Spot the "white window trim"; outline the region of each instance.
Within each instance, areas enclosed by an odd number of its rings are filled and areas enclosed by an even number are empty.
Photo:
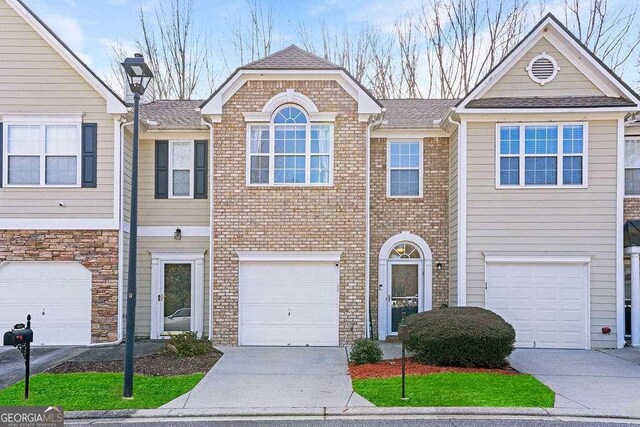
[[[414,139],[391,139],[387,141],[387,157],[386,161],[387,177],[386,181],[387,186],[386,197],[394,199],[418,199],[423,198],[424,175],[423,142],[422,138],[418,140]],[[390,187],[391,183],[391,170],[413,170],[416,168],[391,168],[390,164],[391,162],[391,152],[390,148],[392,143],[419,143],[419,191],[418,195],[391,195]]]
[[[168,158],[169,176],[169,199],[192,199],[194,196],[193,192],[194,190],[194,140],[187,140],[184,139],[180,140],[169,140],[169,154]],[[189,168],[190,177],[189,182],[189,195],[177,196],[173,194],[174,189],[173,186],[173,174],[174,170],[173,165],[173,147],[174,143],[185,143],[185,142],[190,144],[191,160],[189,163],[190,167]]]
[[[334,172],[334,124],[330,122],[311,122],[307,113],[300,106],[293,104],[284,104],[275,110],[274,115],[282,109],[291,106],[300,109],[307,119],[307,123],[298,125],[305,125],[305,183],[274,183],[275,167],[275,125],[272,119],[267,123],[248,123],[246,127],[245,178],[245,182],[246,186],[255,187],[304,187],[321,188],[333,186]],[[325,153],[311,153],[311,126],[329,126],[330,147],[329,152],[329,181],[326,183],[310,183],[311,160],[312,155],[328,155]],[[251,183],[251,156],[267,156],[263,154],[251,154],[251,130],[252,126],[269,127],[269,183]]]
[[[500,190],[527,189],[555,189],[559,188],[572,189],[588,189],[588,122],[532,122],[524,123],[518,122],[514,123],[504,122],[496,123],[495,132],[495,188]],[[563,165],[562,160],[564,156],[563,149],[563,126],[568,126],[575,125],[579,125],[583,126],[583,148],[582,161],[583,183],[578,185],[572,184],[563,184]],[[517,157],[519,158],[519,185],[500,185],[500,127],[520,127],[520,132],[519,153]],[[525,155],[525,137],[524,128],[527,126],[558,126],[558,152],[554,155],[541,155],[529,154]],[[553,185],[525,185],[525,157],[557,157],[557,184]]]
[[[633,194],[627,195],[626,192],[626,176],[625,179],[625,183],[623,191],[624,191],[624,198],[635,199],[636,199],[640,198],[640,194]],[[640,144],[640,136],[632,136],[630,137],[624,137],[625,143],[628,141],[633,141],[639,144]],[[627,167],[625,162],[624,170],[631,169],[640,169],[640,166],[636,168]]]
[[[2,164],[6,166],[2,168],[3,173],[1,178],[4,188],[81,188],[82,160],[82,121],[81,117],[47,116],[36,116],[32,117],[24,116],[18,117],[3,118],[2,146],[3,150]],[[77,146],[77,151],[75,155],[77,161],[76,174],[76,184],[46,184],[46,164],[45,127],[48,125],[59,125],[76,126],[78,135]],[[37,154],[29,154],[24,156],[34,157],[38,156],[40,165],[39,184],[13,184],[9,183],[9,157],[14,156],[21,156],[21,154],[9,154],[8,145],[8,128],[13,125],[22,126],[40,126],[40,152]],[[58,154],[50,156],[65,156],[70,157],[75,154]]]

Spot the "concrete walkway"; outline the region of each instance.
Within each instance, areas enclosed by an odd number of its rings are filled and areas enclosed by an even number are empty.
[[[510,357],[511,365],[521,372],[532,374],[556,392],[555,408],[565,408],[628,411],[638,411],[640,407],[640,365],[632,362],[634,349],[615,350],[612,354],[599,351],[570,350],[518,349]]]
[[[344,348],[280,347],[225,347],[219,349],[225,354],[192,391],[162,406],[167,409],[176,408],[201,409],[216,408],[271,408],[286,407],[291,408],[322,407],[373,406],[372,404],[353,392],[350,378],[347,372],[347,356]]]

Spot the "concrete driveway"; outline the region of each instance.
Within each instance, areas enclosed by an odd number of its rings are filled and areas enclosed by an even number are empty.
[[[516,349],[510,358],[511,365],[521,372],[532,374],[556,392],[555,408],[583,408],[627,411],[632,410],[637,411],[640,407],[640,365],[633,362],[636,350],[628,349],[606,351],[525,349]]]
[[[192,391],[166,404],[161,408],[189,408],[193,409],[242,407],[246,408],[285,407],[293,408],[306,407],[327,407],[372,406],[372,404],[353,392],[350,378],[347,372],[347,356],[344,348],[282,347],[228,347],[219,349],[225,354]]]

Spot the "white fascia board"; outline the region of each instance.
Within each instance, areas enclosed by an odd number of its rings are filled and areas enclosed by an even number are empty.
[[[2,229],[21,230],[47,230],[51,229],[70,230],[119,230],[118,220],[113,218],[106,218],[102,219],[96,218],[0,218],[0,226]]]
[[[511,255],[485,255],[485,263],[516,263],[520,264],[541,263],[586,264],[591,263],[591,255]]]
[[[238,256],[239,262],[339,262],[341,257],[342,251],[321,251],[312,252],[290,251],[235,251]]]
[[[342,70],[263,70],[241,69],[237,73],[229,82],[217,92],[215,96],[208,101],[201,109],[202,115],[221,115],[223,106],[243,85],[247,81],[252,79],[257,80],[336,80],[358,103],[358,114],[378,114],[382,112],[382,107]]]
[[[455,110],[459,114],[516,114],[544,114],[567,113],[597,113],[599,112],[628,113],[640,111],[640,106],[630,106],[628,107],[608,107],[586,108],[523,108],[519,109],[513,108],[510,109],[506,108],[495,109],[485,108],[463,108]]]
[[[450,137],[449,133],[443,129],[439,128],[408,129],[386,129],[382,128],[371,131],[371,138],[403,139],[420,139],[432,137]]]
[[[114,114],[127,114],[127,107],[98,79],[64,46],[60,42],[53,34],[38,21],[32,13],[28,10],[17,0],[6,0],[7,4],[22,18],[76,71],[106,100],[107,106],[107,113]]]

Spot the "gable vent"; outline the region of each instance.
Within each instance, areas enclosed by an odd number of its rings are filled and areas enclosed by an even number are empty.
[[[531,60],[526,68],[531,79],[535,82],[543,85],[553,80],[556,76],[560,68],[554,58],[543,52],[539,55],[531,59]]]

